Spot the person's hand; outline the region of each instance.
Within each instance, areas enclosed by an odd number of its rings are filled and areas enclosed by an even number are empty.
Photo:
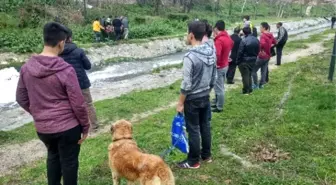
[[[79,146],[80,145],[87,139],[88,135],[89,134],[83,134],[82,137],[78,142]]]
[[[176,109],[177,112],[179,113],[183,113],[184,109],[184,105],[180,103],[178,103]]]
[[[232,60],[233,59],[229,58],[229,62],[232,62]]]

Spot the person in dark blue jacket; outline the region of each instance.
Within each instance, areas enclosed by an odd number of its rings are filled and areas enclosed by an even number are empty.
[[[96,113],[96,111],[94,107],[92,97],[90,91],[91,84],[85,70],[90,70],[91,68],[91,64],[85,53],[83,49],[77,47],[75,43],[72,42],[72,32],[69,28],[69,31],[67,39],[65,45],[64,50],[59,56],[65,60],[63,61],[65,61],[71,65],[72,65],[76,72],[80,87],[81,87],[83,95],[88,106],[89,116],[90,121],[92,130],[97,130],[98,128],[98,123]]]

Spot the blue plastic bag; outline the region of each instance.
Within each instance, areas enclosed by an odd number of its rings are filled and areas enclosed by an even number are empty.
[[[183,115],[180,113],[178,113],[174,118],[173,122],[172,123],[172,131],[171,129],[172,143],[173,147],[178,148],[181,152],[185,153],[189,153],[189,147],[188,142],[184,129],[185,124]]]

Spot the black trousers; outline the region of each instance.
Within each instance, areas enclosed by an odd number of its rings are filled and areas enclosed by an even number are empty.
[[[277,61],[276,59],[276,65],[281,65],[282,56],[282,52],[285,45],[285,43],[283,44],[278,44],[276,47],[276,51],[277,57],[276,55],[277,59],[276,57]]]
[[[116,42],[117,41],[121,39],[122,33],[122,32],[121,28],[115,27],[114,26],[115,38]]]
[[[331,29],[333,29],[335,24],[335,22],[333,20],[331,24]]]
[[[244,93],[242,94],[248,94],[253,92],[252,87],[252,72],[255,66],[255,62],[243,62],[239,64],[239,69],[242,76],[243,88],[242,92]]]
[[[211,137],[210,118],[211,114],[209,97],[205,97],[192,100],[187,100],[184,105],[184,109],[187,132],[188,132],[189,145],[190,149],[188,155],[188,162],[191,166],[199,162],[200,158],[205,159],[211,157]],[[200,135],[201,136],[202,146],[201,150],[200,143]]]
[[[46,146],[48,151],[47,162],[47,171],[48,185],[61,185],[61,178],[63,175],[63,185],[77,185],[78,177],[78,171],[79,163],[78,158],[80,150],[80,146],[78,143],[81,137],[81,126],[76,127],[71,129],[67,131],[61,133],[51,134],[44,134],[38,133],[38,135],[41,140]]]
[[[236,62],[232,62],[236,60],[233,60],[233,61],[229,63],[229,68],[227,74],[227,82],[229,83],[233,83],[234,81],[235,74],[237,65]]]

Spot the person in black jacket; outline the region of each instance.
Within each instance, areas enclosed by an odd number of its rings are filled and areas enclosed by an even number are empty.
[[[114,28],[115,35],[115,39],[116,41],[120,40],[120,39],[122,35],[122,21],[117,17],[113,20],[112,24]]]
[[[237,62],[241,75],[242,75],[243,89],[242,93],[248,95],[252,93],[252,71],[255,65],[259,51],[259,40],[255,37],[251,35],[252,31],[250,27],[246,27],[242,29],[245,36],[245,37],[241,42],[239,46],[237,58]]]
[[[80,88],[82,89],[82,93],[88,106],[89,119],[91,124],[91,129],[93,130],[97,130],[98,128],[98,122],[97,120],[96,111],[94,107],[92,97],[90,92],[90,88],[91,84],[85,70],[90,70],[91,68],[91,64],[85,53],[83,49],[77,47],[72,41],[72,31],[69,29],[67,38],[64,50],[59,56],[62,58],[74,68],[79,82]]]
[[[334,15],[331,19],[331,29],[333,29],[336,21],[336,15]]]
[[[234,41],[234,45],[232,49],[230,57],[231,61],[229,64],[229,67],[227,75],[228,84],[234,84],[234,79],[237,65],[236,60],[237,62],[237,55],[239,47],[240,44],[242,39],[241,39],[239,35],[240,31],[240,28],[235,28],[234,30],[234,34],[231,35],[231,39]]]
[[[282,53],[284,47],[288,39],[288,33],[286,29],[284,28],[282,23],[280,22],[278,23],[276,24],[278,25],[276,25],[279,30],[277,38],[276,53],[277,56],[276,65],[280,66],[281,65]]]

